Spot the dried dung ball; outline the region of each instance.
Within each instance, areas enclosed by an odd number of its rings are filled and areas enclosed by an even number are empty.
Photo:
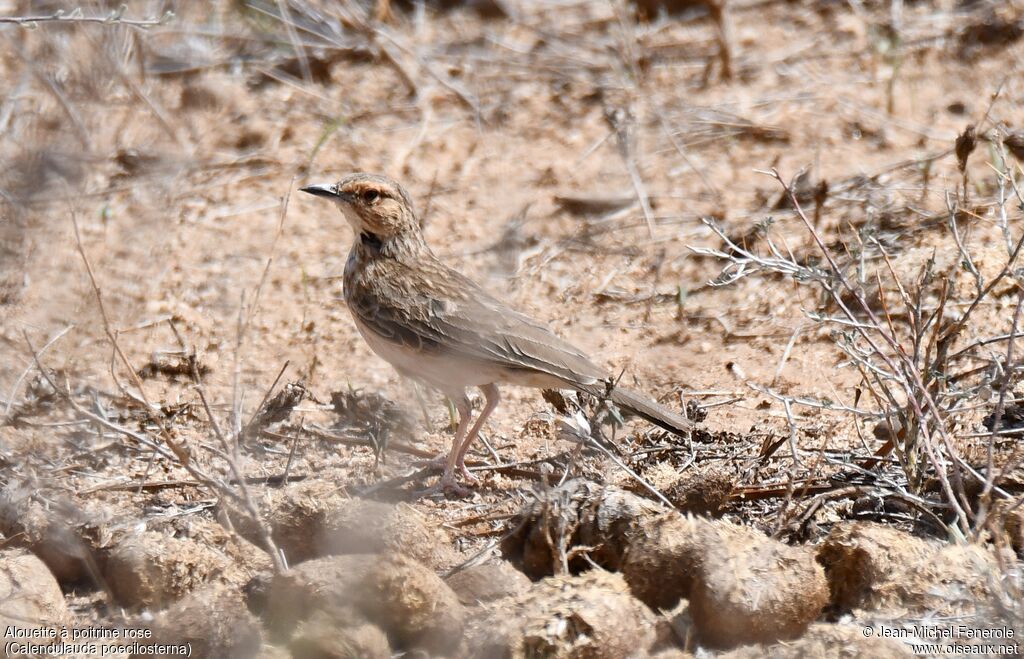
[[[465,568],[446,578],[445,581],[456,594],[462,604],[472,606],[524,593],[531,586],[531,582],[523,573],[516,569],[507,561],[497,560],[490,562]]]
[[[70,616],[63,594],[54,576],[43,562],[31,553],[23,549],[0,550],[0,630],[6,630],[10,625],[22,630],[47,628],[54,629],[67,624]],[[45,644],[50,641],[34,638],[33,643]]]
[[[825,566],[831,592],[831,603],[839,611],[900,609],[911,615],[951,616],[974,611],[977,602],[985,600],[989,595],[988,585],[998,569],[992,556],[982,548],[975,545],[949,545],[938,541],[921,539],[896,529],[868,522],[853,522],[835,527],[818,550],[818,561]]]
[[[127,535],[114,544],[105,557],[104,576],[119,604],[130,607],[162,608],[169,605],[186,594],[208,583],[218,581],[223,583],[241,585],[248,580],[248,573],[223,553],[193,540],[173,537],[158,531],[143,531]]]
[[[803,636],[797,640],[771,645],[748,645],[718,655],[718,659],[802,659],[810,657],[817,659],[899,659],[915,656],[904,644],[894,640],[875,636],[867,638],[863,635],[863,627],[822,623],[817,623],[810,626]]]
[[[674,464],[664,461],[657,461],[643,471],[643,479],[665,496],[679,512],[711,516],[717,516],[726,505],[735,486],[735,478],[731,473],[719,466],[692,466],[681,473]],[[622,485],[627,490],[646,497],[648,492],[644,485],[635,479],[631,478]]]
[[[262,645],[262,629],[260,623],[245,607],[241,593],[236,589],[230,589],[219,586],[210,586],[188,595],[157,615],[147,626],[152,632],[152,638],[146,641],[147,645],[165,644],[172,645],[189,644],[193,653],[197,656],[242,659],[253,656]],[[163,655],[140,655],[133,656],[164,656]]]
[[[448,536],[439,528],[428,526],[419,512],[406,504],[397,505],[343,496],[335,485],[322,481],[311,481],[292,485],[282,489],[265,491],[260,507],[275,542],[292,564],[323,556],[368,553],[402,552],[435,569],[448,567],[456,561]],[[261,543],[259,529],[248,516],[225,509],[239,533],[254,543]]]
[[[714,516],[720,513],[725,506],[735,486],[735,480],[732,474],[719,467],[709,467],[700,469],[695,469],[685,474],[670,487],[663,491],[664,496],[680,511],[700,515]]]
[[[696,518],[668,512],[645,521],[628,546],[622,565],[622,572],[634,595],[651,607],[657,609],[672,609],[682,599],[688,598],[704,549],[707,521]]]
[[[294,566],[283,573],[270,575],[269,580],[263,587],[264,619],[269,629],[279,638],[289,638],[300,622],[310,618],[319,611],[357,611],[361,603],[358,598],[364,576],[374,562],[382,560],[378,555],[349,555],[315,559]]]
[[[385,631],[394,647],[402,650],[421,649],[437,654],[446,654],[458,647],[462,634],[465,612],[456,595],[442,580],[426,567],[404,555],[372,555],[358,554],[315,559],[298,565],[273,579],[267,599],[267,624],[279,635],[288,636],[299,622],[310,618],[318,611],[356,611]]]
[[[653,608],[670,609],[684,598],[689,598],[689,613],[703,643],[718,647],[729,647],[740,643],[767,642],[799,636],[818,615],[829,597],[823,571],[810,551],[788,546],[766,537],[757,531],[720,520],[710,520],[667,513],[648,522],[631,542],[623,566],[623,574],[635,595]]]
[[[393,655],[385,632],[375,625],[361,618],[359,614],[330,614],[320,610],[309,619],[300,623],[289,643],[292,656],[304,659],[388,659]],[[346,625],[338,625],[338,619],[347,619]]]
[[[314,557],[312,539],[317,537],[323,525],[323,520],[331,506],[344,499],[336,485],[323,480],[312,480],[288,485],[282,488],[265,488],[254,492],[252,496],[261,513],[262,521],[270,531],[274,541],[287,558],[290,564],[296,564]],[[247,513],[236,508],[229,501],[224,501],[218,511],[218,516],[225,525],[229,526],[252,543],[262,546],[261,527]]]
[[[49,506],[43,504],[32,496],[30,490],[14,485],[8,485],[0,494],[0,535],[10,538],[10,544],[27,548],[42,560],[60,583],[68,584],[80,582],[89,575],[88,556],[95,550],[89,537],[101,535],[97,530],[106,520],[106,514],[97,510],[84,510],[67,501]],[[84,527],[89,527],[90,534],[83,533]]]
[[[232,584],[244,583],[250,576],[273,568],[272,560],[267,552],[239,535],[226,529],[215,521],[205,518],[190,519],[184,532],[184,537],[224,554],[237,570],[236,574],[233,570],[229,580]],[[241,573],[245,575],[244,579],[240,578]]]
[[[369,618],[382,626],[394,636],[399,647],[423,648],[436,653],[446,653],[457,647],[462,635],[465,613],[454,592],[439,577],[419,563],[403,555],[395,555],[375,562],[367,573],[364,585],[368,592],[362,601],[362,607]]]
[[[703,555],[690,595],[689,609],[701,643],[709,646],[726,648],[753,642],[767,643],[799,637],[819,615],[828,601],[828,586],[823,569],[815,560],[814,552],[808,548],[787,546],[752,529],[719,521],[703,524]]]
[[[337,486],[322,480],[290,484],[282,488],[262,488],[251,495],[261,514],[262,521],[266,524],[279,548],[287,554],[290,563],[298,563],[304,558],[301,553],[302,548],[295,536],[302,538],[304,544],[308,544],[310,539],[319,529],[326,511],[333,502],[342,498]],[[245,512],[236,508],[228,501],[223,501],[218,511],[218,517],[222,523],[228,526],[250,541],[257,544],[261,542],[261,530],[258,524]]]
[[[317,554],[321,555],[400,552],[434,569],[446,568],[455,562],[455,553],[451,547],[450,540],[440,528],[427,526],[422,515],[412,507],[405,504],[392,505],[387,503],[349,498],[330,510],[325,517],[322,529],[315,542]]]
[[[559,572],[573,547],[585,546],[593,548],[586,553],[589,561],[580,556],[568,565],[574,571],[584,570],[596,564],[611,570],[619,569],[630,535],[641,521],[663,511],[658,505],[624,490],[576,478],[559,487],[538,492],[534,501],[525,506],[511,523],[518,530],[502,544],[503,555],[519,565],[530,578],[535,579]]]
[[[474,619],[468,641],[477,657],[545,657],[601,659],[641,656],[656,640],[655,615],[632,596],[621,575],[595,570],[581,575],[550,577],[538,582],[527,592],[495,603],[484,616]]]

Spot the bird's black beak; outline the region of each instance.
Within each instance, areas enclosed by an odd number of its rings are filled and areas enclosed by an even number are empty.
[[[304,187],[300,190],[315,196],[331,198],[336,198],[339,196],[336,185],[330,184],[317,184]]]

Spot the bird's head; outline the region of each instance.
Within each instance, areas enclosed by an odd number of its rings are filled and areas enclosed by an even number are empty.
[[[335,203],[358,235],[369,235],[379,241],[387,241],[394,238],[417,237],[421,234],[411,198],[399,183],[385,176],[362,173],[354,173],[346,176],[334,184],[322,184],[303,187],[301,191],[331,200]]]

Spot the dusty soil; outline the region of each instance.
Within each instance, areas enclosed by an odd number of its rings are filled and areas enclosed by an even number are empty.
[[[1024,156],[1024,8],[1013,2],[729,2],[722,23],[700,3],[605,2],[557,1],[441,3],[417,10],[395,2],[389,18],[355,2],[130,3],[123,18],[147,22],[173,10],[159,25],[42,21],[34,28],[0,22],[0,550],[29,549],[48,566],[64,592],[72,626],[128,629],[153,622],[158,638],[173,638],[173,622],[248,603],[244,639],[225,621],[203,640],[210,656],[386,656],[394,650],[470,656],[481,619],[506,622],[494,653],[547,652],[554,656],[624,656],[621,648],[600,641],[615,610],[643,620],[636,643],[662,654],[777,640],[770,631],[742,639],[707,608],[741,606],[751,628],[773,630],[782,623],[757,608],[758,555],[816,557],[813,596],[793,604],[800,586],[778,585],[789,640],[814,623],[808,647],[842,645],[822,623],[909,624],[937,610],[998,626],[1020,623],[1015,550],[1020,551],[1019,371],[1011,335],[1021,288],[1010,253],[1022,234],[1018,157]],[[554,397],[509,386],[469,460],[483,481],[468,498],[417,495],[437,474],[419,463],[449,446],[451,417],[442,397],[402,379],[359,338],[341,298],[341,278],[352,234],[340,213],[297,189],[356,171],[382,172],[401,180],[415,200],[428,242],[444,260],[580,346],[628,383],[702,420],[692,438],[675,438],[638,421],[602,430],[606,448],[576,451]],[[485,565],[548,488],[575,477],[590,483],[581,511],[607,483],[643,500],[550,547],[551,566],[514,564],[537,582],[446,586],[468,562]],[[392,611],[425,605],[394,596],[390,603],[332,604],[278,630],[256,602],[288,584],[284,565],[341,560],[356,555],[382,573],[350,587],[363,600],[410,569],[450,611],[427,632],[395,629]],[[707,566],[682,569],[670,600],[700,599],[696,615],[644,605],[619,577],[586,575],[595,562],[617,571],[645,517],[668,507],[722,520],[721,546]],[[941,343],[954,354],[930,390],[944,420],[917,443],[906,389],[888,399],[878,391],[913,377],[850,339],[871,318],[912,363]],[[852,285],[831,299],[813,273],[831,272],[808,224]],[[883,576],[905,543],[916,560],[950,569]],[[0,16],[46,16],[60,3],[0,1]],[[966,584],[970,595],[938,608],[932,582]],[[800,214],[767,171],[774,169],[793,187]],[[914,342],[915,306],[934,322]],[[82,14],[106,17],[115,6],[91,2]],[[787,584],[805,572],[785,572],[762,583]],[[849,530],[850,519],[882,525],[878,531]],[[961,579],[981,564],[992,580]]]

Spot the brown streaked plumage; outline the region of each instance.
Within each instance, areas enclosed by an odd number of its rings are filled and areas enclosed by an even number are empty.
[[[371,348],[403,374],[434,386],[451,398],[461,416],[438,488],[461,490],[455,480],[456,469],[468,480],[476,481],[463,464],[466,451],[499,400],[498,383],[547,388],[570,388],[604,397],[610,387],[610,372],[593,363],[582,351],[555,335],[542,324],[502,303],[468,278],[441,263],[424,241],[411,199],[400,184],[386,177],[361,173],[346,176],[336,184],[307,186],[302,191],[334,200],[357,234],[344,273],[344,296],[359,331]],[[693,423],[640,393],[618,386],[611,388],[610,399],[621,407],[679,435],[693,429]],[[486,404],[470,428],[471,410],[466,390],[476,385],[485,394]]]

